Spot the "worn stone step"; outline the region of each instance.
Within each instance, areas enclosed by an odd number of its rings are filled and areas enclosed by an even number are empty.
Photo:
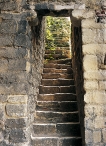
[[[42,85],[47,86],[63,86],[74,85],[74,80],[72,78],[71,80],[67,79],[42,79],[41,82]]]
[[[42,84],[39,88],[39,94],[48,94],[61,93],[76,93],[76,90],[74,85],[70,86],[42,86]]]
[[[45,54],[44,59],[52,59],[50,60],[55,59],[64,59],[68,57],[70,55],[66,54]]]
[[[71,65],[61,64],[48,63],[46,63],[45,65],[44,63],[44,68],[50,68],[63,69],[68,69],[66,68],[71,67]]]
[[[39,94],[38,97],[38,101],[76,101],[76,94],[66,93],[57,93],[55,94]]]
[[[42,75],[42,79],[63,79],[61,78],[68,79],[73,79],[73,74],[67,74],[63,73],[65,74],[59,73],[43,73]]]
[[[67,69],[61,69],[49,68],[44,68],[43,71],[43,73],[51,73],[49,72],[54,73],[67,73]]]
[[[59,146],[82,146],[82,141],[81,137],[62,137],[64,138],[59,138]]]
[[[49,68],[45,68],[43,69],[43,73],[61,73],[64,74],[62,73],[72,74],[73,72],[72,68],[70,67],[66,68],[68,69],[61,69]]]
[[[31,143],[32,146],[59,146],[57,145],[58,143],[58,138],[56,137],[33,137]]]
[[[33,145],[31,146],[82,146],[82,141],[81,137],[33,137],[32,140],[31,144]]]
[[[57,49],[53,50],[47,49],[45,50],[45,54],[60,54],[61,55],[65,53],[65,52],[70,53],[70,48],[66,48],[68,49]]]
[[[71,136],[69,137],[74,136],[81,136],[80,129],[80,123],[70,123],[72,124],[68,123],[66,124],[62,123],[58,123],[56,126],[57,130],[57,133],[62,136]]]
[[[56,124],[52,123],[53,124],[49,123],[34,123],[33,126],[33,132],[32,136],[46,136],[44,137],[53,136],[59,136],[57,137],[65,136],[71,136],[69,137],[74,136],[80,136],[80,124],[78,123],[54,123]]]
[[[70,47],[69,43],[64,41],[59,40],[55,40],[54,45],[58,46],[59,47]]]
[[[55,63],[60,64],[70,64],[71,66],[72,60],[73,59],[67,58],[65,59],[53,60],[49,60],[48,63],[54,63],[57,64]]]
[[[67,47],[55,47],[56,50],[62,50],[60,49],[65,50],[69,50],[71,48]]]
[[[79,117],[78,112],[60,112],[46,111],[36,111],[34,115],[34,121],[35,123],[39,123],[39,122],[43,121],[43,123],[48,123],[46,122],[54,123],[58,123],[65,122],[63,123],[70,122],[79,122]]]
[[[73,112],[78,111],[77,104],[77,102],[75,101],[37,101],[36,109],[38,110],[49,111],[54,111],[61,112],[59,111],[64,112]]]

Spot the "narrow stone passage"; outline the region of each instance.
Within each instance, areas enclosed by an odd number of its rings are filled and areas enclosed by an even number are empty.
[[[62,49],[52,50],[46,50],[45,55],[45,59],[47,59],[49,55],[53,54],[54,60],[50,60],[46,63],[44,65],[41,84],[39,90],[39,94],[36,108],[35,117],[33,125],[32,144],[34,146],[80,146],[82,145],[80,129],[80,125],[79,121],[77,104],[76,93],[75,84],[74,86],[73,72],[71,66],[71,59],[67,58],[67,56],[63,55],[64,47]]]

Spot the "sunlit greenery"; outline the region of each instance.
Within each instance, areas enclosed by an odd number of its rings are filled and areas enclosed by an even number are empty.
[[[58,41],[57,37],[58,38],[60,39],[61,37],[61,44],[62,42],[65,46],[65,42],[66,44],[69,40],[70,30],[70,22],[67,18],[63,17],[52,17],[48,16],[47,18],[46,16],[46,34],[45,43],[45,47],[46,49],[55,50],[56,47],[58,47],[58,44],[57,39]]]

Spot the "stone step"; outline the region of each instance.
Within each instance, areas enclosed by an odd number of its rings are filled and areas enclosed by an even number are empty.
[[[32,140],[31,144],[32,142],[32,146],[82,146],[82,141],[81,137],[33,137]]]
[[[63,73],[65,74],[59,73],[43,73],[42,75],[42,79],[73,79],[73,74],[69,74],[65,73],[67,74]]]
[[[54,73],[67,73],[67,69],[61,69],[49,68],[44,68],[43,71],[43,73],[51,73],[49,72]]]
[[[61,69],[49,68],[45,68],[43,69],[43,73],[51,73],[49,72],[54,73],[60,73],[64,74],[62,73],[72,74],[73,72],[72,68],[70,67],[66,68],[68,69]]]
[[[60,54],[60,55],[66,52],[69,53],[70,53],[70,48],[66,48],[68,49],[57,49],[53,50],[47,49],[45,50],[45,54]]]
[[[57,64],[55,63],[60,64],[70,64],[71,66],[72,59],[68,58],[64,59],[54,60],[49,60],[48,63],[52,63]]]
[[[42,79],[41,82],[42,85],[45,86],[63,86],[74,85],[74,80],[72,78],[71,80],[67,79]]]
[[[54,45],[56,45],[58,47],[70,47],[69,42],[67,42],[59,40],[55,40]]]
[[[75,101],[37,101],[36,109],[38,110],[49,111],[65,112],[73,112],[78,111],[77,104],[77,102]]]
[[[50,60],[55,59],[64,59],[68,57],[70,55],[66,54],[45,54],[44,59],[52,59]]]
[[[70,137],[73,136],[80,136],[81,132],[80,134],[80,126],[79,122],[77,123],[54,123],[56,124],[52,123],[53,124],[49,123],[34,123],[33,126],[33,131],[32,136],[39,136],[37,137],[42,136],[40,137],[44,136],[42,137],[46,136],[44,137],[53,136],[59,137],[63,136],[67,136],[65,137],[70,136]]]
[[[54,123],[58,123],[65,122],[63,123],[70,122],[79,122],[79,117],[78,112],[60,112],[46,111],[35,111],[34,120],[34,122],[38,123],[42,121],[44,122],[42,123],[49,123],[47,122]]]
[[[44,68],[49,68],[62,69],[68,69],[66,68],[71,67],[71,65],[61,64],[48,63],[46,63],[45,65],[44,63]]]
[[[70,86],[42,86],[42,84],[39,88],[39,94],[48,94],[61,93],[76,93],[75,86],[74,85]]]
[[[58,94],[39,94],[38,97],[38,101],[76,101],[76,95],[75,94],[67,93],[62,93],[64,94],[60,93]]]
[[[69,47],[55,47],[55,50],[69,50]]]

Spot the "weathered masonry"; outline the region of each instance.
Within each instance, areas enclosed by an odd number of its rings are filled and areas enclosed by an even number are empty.
[[[39,92],[39,87],[41,80],[41,76],[43,68],[44,53],[45,53],[44,43],[45,17],[43,16],[54,16],[58,17],[63,16],[67,16],[71,18],[72,36],[71,35],[72,53],[72,64],[74,72],[74,77],[77,91],[77,95],[79,111],[79,115],[81,126],[81,130],[83,145],[90,146],[106,146],[106,22],[106,2],[102,0],[48,0],[4,0],[0,0],[0,146],[31,146],[32,132],[33,127],[32,126],[34,119],[36,108],[37,96]]]

